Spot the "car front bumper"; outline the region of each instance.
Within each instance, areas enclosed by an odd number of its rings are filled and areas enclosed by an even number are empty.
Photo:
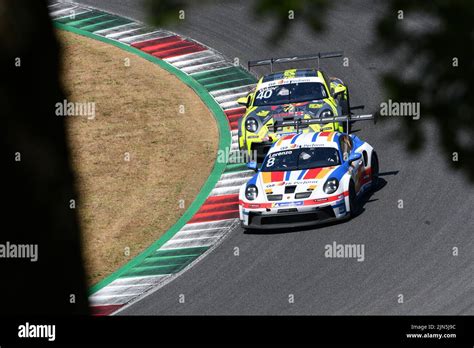
[[[304,206],[298,207],[290,205],[286,207],[275,207],[264,209],[250,209],[240,206],[240,214],[242,227],[250,229],[274,229],[309,226],[341,220],[349,216],[346,206],[346,200],[343,198],[331,204],[315,206]]]

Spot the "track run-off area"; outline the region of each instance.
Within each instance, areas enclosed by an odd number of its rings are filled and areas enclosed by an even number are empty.
[[[255,86],[255,78],[243,69],[228,62],[222,55],[203,45],[165,30],[158,30],[122,17],[72,3],[53,2],[49,7],[51,17],[59,28],[106,41],[115,42],[129,46],[153,57],[159,58],[182,72],[203,87],[208,96],[214,99],[221,109],[228,134],[222,135],[230,140],[229,155],[238,150],[237,137],[237,120],[245,110],[236,103],[237,98],[244,96]],[[117,273],[94,287],[91,302],[94,314],[107,316],[151,289],[164,284],[204,253],[224,236],[236,222],[238,215],[238,191],[240,186],[250,178],[253,172],[248,170],[243,164],[227,164],[217,182],[200,208],[182,228],[153,250],[146,253]]]

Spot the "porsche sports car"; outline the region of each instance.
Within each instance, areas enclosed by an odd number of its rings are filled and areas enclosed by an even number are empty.
[[[326,131],[322,132],[291,134],[280,138],[270,149],[257,173],[239,189],[239,208],[241,224],[246,229],[267,229],[304,226],[348,218],[358,210],[358,196],[364,191],[376,188],[379,170],[379,165],[377,155],[372,146],[353,135],[337,132]],[[256,168],[255,163],[250,163],[249,167]]]
[[[269,74],[261,77],[253,91],[246,97],[238,99],[238,103],[247,107],[244,115],[239,121],[238,133],[240,150],[246,150],[251,157],[252,152],[256,151],[257,161],[261,161],[272,144],[282,137],[299,131],[294,127],[281,125],[282,121],[302,119],[314,119],[338,116],[349,115],[350,111],[348,89],[340,79],[333,77],[328,77],[319,67],[319,60],[325,58],[342,57],[342,52],[320,53],[315,55],[295,57],[277,58],[259,61],[249,61],[248,66],[249,71],[253,66],[271,65],[273,72],[273,64],[280,63],[314,59],[318,59],[318,69],[292,69]],[[325,124],[312,124],[303,131],[304,133],[322,131],[344,131],[343,125],[337,122],[333,122]]]

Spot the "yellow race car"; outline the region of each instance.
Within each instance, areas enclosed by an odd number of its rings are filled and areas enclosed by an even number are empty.
[[[248,68],[264,65],[270,65],[273,71],[273,64],[313,59],[318,59],[318,69],[292,69],[269,74],[260,78],[254,90],[245,97],[238,99],[238,103],[247,107],[244,115],[239,119],[238,136],[240,149],[248,151],[251,158],[256,154],[258,163],[262,160],[272,144],[282,137],[296,133],[301,133],[327,131],[345,131],[346,125],[338,122],[320,123],[297,122],[303,120],[326,119],[333,117],[347,116],[350,112],[348,87],[339,79],[327,76],[319,67],[319,59],[337,57],[342,57],[342,51],[332,53],[319,53],[315,55],[297,57],[275,58],[258,61],[252,61],[248,62]]]

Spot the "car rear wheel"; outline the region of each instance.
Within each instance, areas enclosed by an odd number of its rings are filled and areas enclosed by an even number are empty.
[[[350,120],[349,123],[345,122],[342,122],[342,126],[344,134],[345,133],[350,133],[352,129],[352,123]],[[347,128],[347,123],[349,126],[349,128]]]
[[[379,176],[379,166],[378,157],[375,151],[372,153],[371,160],[371,190],[375,192],[378,186]]]
[[[340,105],[342,110],[342,115],[349,115],[350,109],[348,96],[347,98],[342,97],[339,102]]]
[[[347,87],[346,93],[346,97],[343,96],[342,95],[338,101],[341,108],[342,115],[340,116],[346,116],[346,115],[350,116],[350,104],[349,91]],[[351,130],[351,126],[352,126],[351,122],[348,123],[349,127],[349,129],[347,129],[347,122],[343,122],[343,129],[345,133],[349,133]]]

